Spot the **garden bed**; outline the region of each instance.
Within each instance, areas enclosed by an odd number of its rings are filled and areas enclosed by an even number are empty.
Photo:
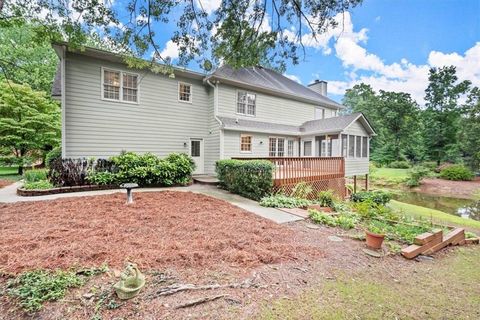
[[[69,193],[76,192],[91,191],[102,190],[115,189],[119,187],[115,185],[84,185],[82,186],[75,186],[61,187],[46,189],[36,189],[28,190],[20,186],[17,190],[17,195],[22,196],[41,196],[54,194]]]
[[[2,232],[0,236],[0,264],[5,272],[19,272],[36,268],[68,268],[74,266],[98,266],[106,262],[110,267],[121,268],[126,260],[136,262],[143,269],[157,269],[173,267],[200,269],[221,269],[234,267],[240,271],[263,264],[291,261],[304,257],[323,256],[323,251],[312,245],[302,243],[292,230],[256,216],[221,200],[194,193],[165,191],[161,192],[135,193],[132,205],[125,205],[125,195],[120,193],[99,196],[67,198],[49,201],[27,202],[0,205]]]

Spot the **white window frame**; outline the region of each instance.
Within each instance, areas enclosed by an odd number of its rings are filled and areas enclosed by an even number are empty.
[[[268,139],[268,156],[271,157],[287,157],[287,146],[288,148],[287,141],[288,140],[286,137],[282,136],[269,136]],[[270,139],[275,139],[275,147],[276,147],[275,151],[275,155],[272,156],[270,153]],[[283,139],[283,156],[279,156],[279,147],[278,149],[279,143],[279,139]]]
[[[240,149],[240,153],[244,153],[251,154],[253,151],[253,135],[249,134],[240,134],[240,146],[239,144]],[[242,150],[242,138],[244,137],[250,137],[250,151],[248,151]]]
[[[140,100],[140,75],[137,73],[106,67],[101,67],[101,100],[112,102],[122,103],[129,104],[138,105]],[[120,73],[120,81],[119,100],[106,98],[104,96],[104,71],[115,72]],[[123,100],[123,75],[125,74],[132,75],[137,77],[137,100],[136,102]]]
[[[302,151],[302,157],[314,157],[314,140],[310,139],[306,140],[303,140],[302,143],[302,148],[301,153]],[[305,155],[305,143],[307,143],[310,142],[310,155]]]
[[[182,81],[178,81],[177,88],[177,98],[178,102],[192,104],[193,102],[193,85],[190,83],[184,82]],[[190,86],[190,97],[189,101],[181,100],[180,97],[180,86],[181,84]]]
[[[241,90],[237,89],[236,92],[236,97],[235,112],[238,116],[239,115],[250,117],[256,117],[257,103],[257,94],[254,92],[246,90]],[[239,101],[238,100],[238,96],[239,92],[245,92],[248,97],[248,94],[254,95],[255,96],[254,115],[248,114],[248,101],[245,105],[245,113],[242,113],[238,112],[238,105]]]
[[[287,138],[286,141],[286,151],[285,153],[286,157],[295,157],[295,140],[290,138]],[[289,152],[289,144],[291,141],[292,151],[290,156]]]

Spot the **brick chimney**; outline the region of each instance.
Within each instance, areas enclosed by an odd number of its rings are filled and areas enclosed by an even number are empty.
[[[327,96],[327,82],[322,80],[318,80],[318,79],[314,81],[314,83],[308,85],[309,88],[314,91],[324,96]]]

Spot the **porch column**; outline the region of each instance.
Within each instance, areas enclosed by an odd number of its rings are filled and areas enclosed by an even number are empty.
[[[311,136],[312,145],[311,156],[314,157],[316,156],[316,138],[314,135],[312,138]]]

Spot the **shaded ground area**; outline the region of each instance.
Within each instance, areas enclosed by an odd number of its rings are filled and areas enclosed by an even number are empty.
[[[480,189],[480,178],[477,177],[474,181],[453,181],[441,179],[423,179],[422,184],[418,187],[413,190],[424,193],[429,194],[440,196],[446,196],[450,197],[467,199],[471,199],[476,191]]]
[[[244,268],[257,266],[261,264],[300,259],[306,255],[321,255],[322,251],[303,242],[289,230],[215,198],[189,192],[167,192],[135,193],[135,204],[125,205],[125,194],[117,194],[84,198],[68,198],[50,201],[9,204],[0,204],[0,264],[5,272],[18,272],[34,268],[67,268],[73,266],[98,266],[104,263],[116,268],[121,268],[126,260],[134,261],[143,269],[159,269],[169,266],[189,268],[213,268],[220,269],[231,266]]]
[[[14,180],[4,179],[0,179],[0,188],[2,188],[11,184],[15,182]]]

